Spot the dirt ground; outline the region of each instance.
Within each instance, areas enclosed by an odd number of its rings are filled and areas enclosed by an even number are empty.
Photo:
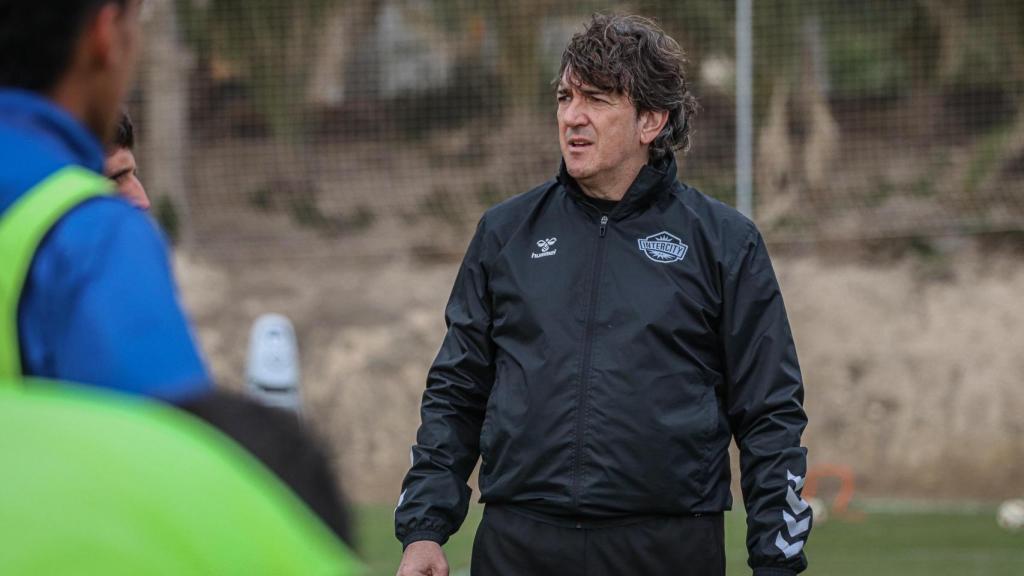
[[[812,465],[845,464],[855,470],[858,494],[927,498],[988,499],[1020,495],[1024,473],[1024,304],[1024,257],[1016,250],[991,250],[969,240],[940,245],[938,252],[835,257],[788,250],[776,251],[775,261],[792,322],[805,379],[810,425],[804,437]],[[196,326],[198,338],[219,385],[241,388],[249,326],[260,313],[281,312],[294,321],[301,349],[305,402],[310,420],[329,443],[348,495],[358,501],[395,501],[419,420],[418,406],[426,372],[443,336],[443,310],[458,263],[453,261],[426,263],[410,256],[358,260],[323,257],[269,262],[217,260],[187,249],[178,252],[176,264],[183,300]]]

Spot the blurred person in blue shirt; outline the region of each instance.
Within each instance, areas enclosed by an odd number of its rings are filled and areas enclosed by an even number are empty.
[[[295,418],[236,395],[214,390],[178,301],[163,238],[145,212],[113,193],[115,184],[103,176],[107,152],[116,151],[121,105],[140,51],[139,0],[0,0],[0,410],[9,429],[25,432],[35,443],[1,432],[0,452],[13,474],[0,476],[0,517],[22,521],[0,525],[0,537],[16,538],[18,546],[0,546],[0,574],[38,574],[66,568],[69,558],[88,557],[77,569],[124,573],[127,566],[168,574],[168,564],[222,566],[235,559],[268,572],[354,574],[359,567],[341,541],[350,539],[346,510],[325,449]],[[249,501],[232,509],[181,507],[178,499],[160,490],[163,480],[189,502],[217,500],[218,491],[248,490]],[[206,462],[224,471],[203,475],[195,463]],[[269,510],[265,523],[253,522],[253,510]],[[67,516],[39,515],[45,509],[67,511]],[[110,478],[122,478],[132,489],[111,485]],[[36,457],[52,447],[49,459]],[[210,544],[215,537],[231,547]],[[135,174],[133,165],[122,176]]]
[[[16,305],[16,329],[0,332],[0,346],[10,347],[16,333],[15,365],[22,375],[72,381],[175,401],[196,397],[210,389],[210,380],[178,301],[163,238],[147,216],[122,199],[100,195],[71,205],[42,236],[21,281],[6,282],[8,293],[0,298]],[[104,142],[111,142],[140,49],[139,0],[68,0],[58,7],[28,0],[0,0],[0,227],[11,212],[45,181],[76,166],[101,175],[105,164]],[[0,255],[0,275],[15,276],[13,251]]]

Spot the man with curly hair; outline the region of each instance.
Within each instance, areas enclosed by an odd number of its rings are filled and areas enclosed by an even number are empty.
[[[406,548],[399,576],[448,574],[441,546],[464,520],[471,492],[466,483],[479,456],[481,501],[487,505],[474,544],[472,570],[476,575],[725,575],[723,512],[731,507],[729,443],[735,438],[740,452],[741,480],[747,513],[749,562],[755,576],[789,576],[807,568],[803,550],[812,514],[799,495],[806,469],[802,380],[781,293],[763,240],[753,223],[733,209],[678,181],[674,149],[687,149],[696,102],[689,91],[680,46],[650,20],[633,16],[596,16],[565,48],[557,80],[557,120],[562,161],[557,178],[486,211],[463,261],[446,310],[447,334],[430,370],[421,410],[422,422],[396,513],[396,535]]]

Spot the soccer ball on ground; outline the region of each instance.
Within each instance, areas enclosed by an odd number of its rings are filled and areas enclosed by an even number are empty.
[[[997,522],[1000,527],[1011,532],[1016,532],[1024,528],[1024,499],[1012,499],[1003,502],[999,507],[997,513]]]
[[[815,526],[822,526],[828,519],[829,515],[829,511],[825,501],[817,497],[811,497],[806,500],[813,512],[813,517]]]

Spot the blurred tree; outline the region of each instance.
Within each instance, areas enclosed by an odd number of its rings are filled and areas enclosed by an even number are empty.
[[[840,134],[832,113],[829,97],[830,75],[826,63],[828,53],[817,3],[794,0],[780,0],[769,3],[754,3],[754,80],[755,118],[760,127],[755,161],[758,213],[770,219],[814,208],[814,204],[800,201],[815,198],[824,186],[840,144]]]
[[[383,3],[373,0],[336,0],[325,12],[325,19],[319,30],[320,34],[317,48],[313,57],[309,100],[316,105],[329,107],[339,105],[346,99],[375,98],[379,91],[379,59],[376,53],[375,35]]]
[[[553,91],[550,84],[555,70],[548,69],[540,59],[540,43],[542,31],[546,23],[558,18],[578,18],[581,26],[591,13],[606,5],[593,0],[579,0],[569,3],[558,0],[520,0],[516,2],[457,0],[435,0],[438,17],[448,28],[473,31],[473,23],[483,21],[496,36],[498,51],[497,73],[501,83],[500,104],[509,106],[513,110],[527,111],[540,106],[544,109],[553,101]]]
[[[538,80],[540,73],[538,62],[538,42],[540,27],[546,17],[562,3],[555,0],[523,0],[516,2],[502,2],[495,0],[476,2],[468,0],[435,0],[434,5],[438,20],[446,29],[468,36],[474,34],[476,23],[485,21],[497,37],[498,51],[497,73],[501,83],[498,104],[516,107],[528,103],[532,105],[538,101],[541,84]]]
[[[318,46],[319,30],[329,9],[342,0],[181,0],[177,3],[186,38],[201,62],[220,60],[245,77],[252,90],[252,96],[275,134],[292,137],[300,133],[304,121],[299,113],[304,107],[304,96],[313,64],[313,55]]]
[[[677,40],[686,53],[689,64],[689,71],[693,77],[697,77],[704,58],[712,54],[720,54],[733,55],[735,51],[735,2],[718,0],[693,0],[683,3],[673,0],[644,0],[636,4],[636,13],[652,18],[660,24],[670,36]]]
[[[538,41],[540,24],[560,2],[549,0],[522,0],[518,2],[485,2],[490,11],[491,21],[496,25],[500,46],[499,76],[503,79],[502,92],[507,101],[516,106],[531,105],[539,100],[538,93],[543,80],[538,81],[541,74],[538,58],[539,50]]]
[[[171,241],[177,244],[188,245],[193,240],[192,235],[188,192],[191,188],[187,178],[189,142],[188,137],[188,59],[182,45],[179,24],[173,0],[150,0],[151,18],[146,24],[146,41],[140,73],[140,83],[148,93],[160,97],[150,97],[142,111],[143,128],[138,133],[146,144],[144,161],[147,186],[155,198],[154,214]]]
[[[344,67],[344,86],[346,97],[362,100],[376,100],[380,93],[380,62],[375,41],[378,21],[384,2],[377,0],[348,0],[340,3],[339,7],[347,21],[347,37],[341,40],[347,45],[347,60]],[[330,43],[338,39],[328,39]]]

